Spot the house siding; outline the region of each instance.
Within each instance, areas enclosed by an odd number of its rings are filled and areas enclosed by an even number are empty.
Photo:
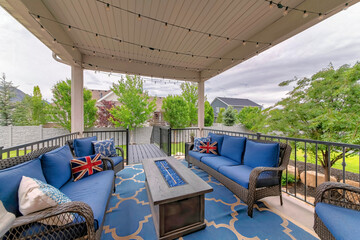
[[[217,110],[218,108],[220,112],[220,108],[225,108],[225,110],[228,106],[223,102],[216,98],[211,104],[212,107],[214,111],[214,112],[215,121],[218,115],[218,111]]]

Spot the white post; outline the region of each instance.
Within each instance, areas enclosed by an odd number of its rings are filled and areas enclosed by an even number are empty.
[[[71,66],[72,81],[71,82],[71,132],[80,132],[81,135],[84,130],[84,110],[83,89],[83,70],[81,67],[77,66]]]
[[[200,134],[202,137],[202,131],[204,127],[204,81],[201,81],[201,79],[198,83],[198,126],[200,130]]]

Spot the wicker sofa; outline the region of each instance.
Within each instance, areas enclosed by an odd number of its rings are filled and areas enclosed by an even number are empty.
[[[358,239],[360,235],[360,188],[342,183],[334,182],[327,182],[318,186],[316,190],[315,208],[314,229],[320,238],[325,240],[332,239]]]
[[[92,136],[94,137],[81,138],[70,140],[67,141],[67,145],[69,146],[72,153],[74,157],[81,157],[87,155],[93,155],[94,153],[94,149],[92,143],[92,141],[97,141],[97,136]],[[112,157],[106,157],[107,161],[108,160],[113,162],[114,166],[114,172],[116,173],[123,169],[124,167],[124,152],[122,148],[120,147],[115,147],[117,152],[117,155]],[[85,155],[81,154],[83,152],[87,153]],[[78,149],[81,148],[86,148],[85,150],[83,149]],[[101,157],[104,159],[105,157]]]
[[[194,145],[190,145],[186,152],[185,158],[190,166],[193,164],[201,168],[226,186],[230,190],[248,205],[248,214],[251,218],[253,214],[253,206],[256,201],[265,197],[272,196],[280,196],[280,202],[282,206],[281,181],[282,171],[286,169],[290,158],[291,148],[288,144],[282,143],[278,143],[262,140],[251,140],[244,138],[225,135],[220,135],[209,133],[209,137],[214,141],[218,142],[218,155],[202,153],[193,151]],[[265,160],[270,158],[273,162],[271,167]],[[274,148],[272,152],[265,149],[269,147]],[[270,154],[269,156],[261,155],[267,152]],[[275,152],[276,148],[278,148],[278,152]]]
[[[70,165],[65,163],[73,158],[68,146],[58,147],[45,147],[20,157],[11,158],[0,160],[0,199],[3,203],[7,211],[15,214],[17,218],[9,231],[4,235],[3,239],[74,239],[78,238],[99,239],[101,234],[108,202],[113,191],[114,183],[114,174],[112,162],[102,158],[104,171],[89,176],[74,182],[71,177],[71,172]],[[72,201],[52,207],[24,216],[19,212],[17,192],[22,176],[25,176],[38,179],[51,185],[57,188],[71,199]],[[44,224],[43,222],[50,218],[54,225]],[[73,217],[69,222],[69,216]],[[8,185],[3,183],[8,181]],[[107,165],[111,166],[110,170]],[[63,184],[60,186],[61,180]]]

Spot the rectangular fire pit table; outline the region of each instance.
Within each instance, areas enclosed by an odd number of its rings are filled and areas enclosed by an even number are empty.
[[[213,191],[212,187],[191,171],[179,161],[171,157],[163,157],[159,158],[147,159],[142,162],[146,177],[145,183],[152,213],[154,224],[159,239],[173,239],[198,230],[205,228],[204,218],[205,204],[204,194]]]

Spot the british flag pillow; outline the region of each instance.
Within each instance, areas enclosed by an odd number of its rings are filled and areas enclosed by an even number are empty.
[[[200,150],[201,141],[202,142],[206,142],[210,141],[210,137],[204,137],[202,138],[195,138],[194,141],[194,146],[193,151],[195,151],[199,152]]]
[[[96,155],[87,156],[71,160],[71,165],[72,173],[74,181],[77,181],[83,178],[91,175],[95,173],[103,171],[103,164],[101,160],[101,156],[100,154],[96,154]]]
[[[216,141],[210,142],[212,141],[209,141],[205,142],[201,141],[199,146],[200,150],[199,152],[202,153],[218,155],[218,149],[217,145],[218,145]]]

